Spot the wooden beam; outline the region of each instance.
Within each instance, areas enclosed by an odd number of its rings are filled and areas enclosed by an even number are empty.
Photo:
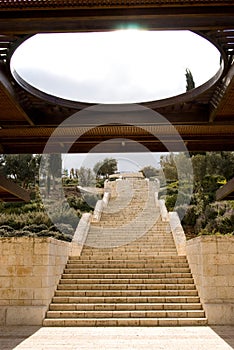
[[[14,201],[18,199],[18,200],[22,201],[22,200],[27,202],[30,201],[30,196],[29,192],[19,186],[12,181],[8,179],[4,176],[1,173],[0,175],[0,192],[2,192],[2,200],[7,199],[5,200],[9,201],[14,199]]]
[[[4,120],[3,121],[7,119],[8,121],[12,119],[12,121],[17,120],[22,120],[26,121],[29,125],[34,125],[32,121],[28,116],[23,109],[19,104],[17,101],[14,91],[9,81],[9,80],[4,71],[4,68],[2,64],[0,64],[0,97],[2,101],[0,101],[1,108],[0,113],[0,120]]]
[[[68,128],[60,128],[53,140],[51,138],[51,152],[59,152],[63,153],[72,146],[72,152],[88,152],[95,146],[106,140],[110,140],[109,145],[113,144],[113,148],[115,148],[115,139],[126,138],[143,144],[152,151],[163,151],[164,147],[160,139],[174,144],[175,150],[179,150],[179,146],[181,142],[178,137],[179,134],[183,141],[188,144],[188,149],[192,151],[210,151],[225,150],[234,151],[234,123],[225,125],[214,124],[188,125],[176,125],[174,130],[173,126],[163,125],[145,125],[141,126],[121,125],[106,125],[96,128],[92,128],[85,126],[72,126]],[[55,128],[46,128],[38,127],[32,128],[4,129],[0,130],[0,137],[5,153],[42,153],[47,142]],[[79,138],[74,141],[74,134]],[[134,146],[129,145],[130,149]],[[174,133],[176,129],[178,134]]]
[[[233,198],[234,194],[234,178],[233,178],[229,181],[223,186],[217,190],[216,195],[216,199],[217,201],[225,199],[228,199],[229,197]]]
[[[212,110],[211,110],[209,118],[210,122],[215,122],[214,121],[219,114],[223,115],[231,113],[233,114],[233,110],[234,88],[234,64],[233,64],[230,69],[228,73],[225,77],[223,81],[217,88],[211,101]]]
[[[1,10],[0,15],[0,32],[3,34],[32,34],[40,32],[59,32],[96,31],[111,30],[119,28],[123,28],[130,24],[142,26],[147,29],[188,29],[192,30],[213,29],[223,29],[233,27],[234,19],[234,8],[232,5],[216,6],[212,5],[180,6],[176,6],[148,5],[144,4],[141,6],[112,6],[106,7],[105,5],[94,8],[85,6],[79,8],[69,9],[64,8],[44,9],[36,9],[31,10],[26,8],[23,10]]]

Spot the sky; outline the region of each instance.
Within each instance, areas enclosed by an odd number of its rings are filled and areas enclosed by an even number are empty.
[[[29,83],[47,93],[75,101],[97,103],[137,103],[161,99],[184,93],[186,89],[185,69],[190,68],[197,87],[215,75],[219,67],[220,53],[211,43],[198,35],[189,31],[156,31],[134,30],[120,30],[109,32],[81,33],[38,34],[25,41],[14,53],[11,62],[11,71],[15,69],[20,76]]]
[[[206,82],[218,71],[220,63],[220,53],[211,43],[198,35],[189,31],[157,31],[135,30],[118,30],[120,31],[85,33],[71,33],[39,34],[30,38],[18,47],[11,59],[11,70],[14,75],[14,70],[26,81],[33,86],[49,94],[75,101],[102,104],[108,104],[137,103],[162,99],[186,92],[186,85],[185,72],[187,67],[192,72],[196,87]],[[63,155],[63,168],[71,169],[80,167],[93,168],[94,164],[109,156],[118,160],[118,171],[137,171],[148,165],[159,167],[160,153],[145,152],[147,153],[96,154],[76,154]]]
[[[79,169],[81,166],[92,169],[94,165],[98,162],[103,160],[106,158],[113,158],[117,160],[118,166],[118,171],[120,172],[127,171],[131,171],[135,172],[140,171],[143,167],[148,166],[152,166],[159,169],[160,156],[167,153],[158,153],[146,152],[144,153],[109,153],[111,154],[105,153],[106,154],[101,153],[75,154],[63,154],[62,158],[63,162],[63,169],[68,169],[75,168]]]

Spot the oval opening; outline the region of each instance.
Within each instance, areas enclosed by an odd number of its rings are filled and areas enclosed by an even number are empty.
[[[24,41],[14,52],[11,59],[11,71],[16,80],[26,89],[36,89],[44,93],[63,99],[76,102],[106,104],[142,103],[164,99],[186,93],[186,70],[190,71],[196,88],[204,84],[216,74],[220,67],[220,53],[216,47],[204,38],[190,31],[157,31],[135,30],[119,30],[110,32],[72,33],[37,34]]]

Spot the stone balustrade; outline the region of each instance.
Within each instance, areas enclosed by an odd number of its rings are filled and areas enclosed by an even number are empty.
[[[159,206],[161,217],[163,222],[168,222],[169,220],[168,212],[165,204],[165,200],[164,199],[160,199],[159,201],[158,199]]]
[[[171,229],[171,230],[174,240],[178,254],[179,255],[186,255],[186,237],[177,212],[169,212],[169,221]]]
[[[90,225],[90,223],[92,219],[92,214],[90,213],[84,213],[81,218],[74,234],[72,242],[71,255],[72,256],[79,256],[81,253],[89,231]]]

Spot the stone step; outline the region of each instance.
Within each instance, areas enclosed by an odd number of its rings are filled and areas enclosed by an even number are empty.
[[[102,274],[109,273],[109,274],[114,273],[120,274],[123,273],[131,273],[129,274],[136,273],[171,273],[169,272],[176,273],[190,273],[190,269],[189,268],[173,267],[154,268],[147,267],[143,268],[142,267],[136,268],[131,267],[127,268],[120,267],[118,268],[109,267],[101,268],[83,268],[81,265],[80,268],[71,268],[67,269],[67,267],[64,271],[65,273],[80,274],[87,274],[104,273]]]
[[[157,279],[178,278],[192,278],[192,274],[190,273],[166,273],[160,274],[162,273],[152,274],[143,274],[145,273],[131,274],[128,273],[124,274],[62,274],[62,279],[119,279],[123,278],[132,279]]]
[[[100,319],[92,318],[89,319],[85,318],[73,319],[65,319],[61,318],[55,319],[50,319],[48,318],[44,320],[43,325],[49,327],[49,326],[62,327],[66,326],[73,327],[83,327],[81,326],[90,327],[96,327],[101,326],[99,327],[118,326],[152,326],[203,326],[207,325],[207,318],[170,318],[111,318]]]
[[[47,317],[50,318],[108,318],[112,318],[110,317],[117,318],[167,318],[165,317],[172,318],[201,318],[205,317],[204,310],[189,310],[185,309],[186,310],[139,310],[115,311],[111,310],[111,311],[106,310],[102,311],[97,311],[93,310],[91,311],[87,310],[73,311],[47,311]]]
[[[80,279],[71,278],[73,279],[67,278],[65,277],[60,280],[60,284],[145,284],[190,284],[194,283],[193,278],[169,278],[161,279],[163,278],[157,279],[150,278],[142,279],[137,278],[127,279],[122,278],[118,279],[102,279],[94,278],[86,279],[78,278]]]
[[[105,256],[107,260],[112,260],[111,258],[113,257],[115,261],[116,260],[127,260],[129,257],[136,260],[144,258],[144,256],[146,256],[150,258],[166,256],[166,255],[171,256],[177,256],[177,252],[176,249],[168,251],[168,250],[159,251],[155,251],[151,253],[146,254],[148,253],[143,252],[140,254],[134,254],[128,255],[127,253],[112,255],[114,254],[106,254],[106,256]],[[94,260],[95,260],[95,255],[92,255]],[[100,256],[99,253],[98,256]]]
[[[73,269],[82,268],[129,268],[145,268],[149,267],[154,268],[171,268],[188,268],[188,263],[176,263],[176,264],[168,262],[169,263],[160,263],[154,262],[156,263],[144,262],[144,263],[136,261],[134,262],[128,261],[124,262],[122,261],[110,260],[107,262],[103,263],[99,261],[98,260],[94,262],[92,260],[89,262],[82,262],[82,261],[74,263],[69,263],[66,265],[66,269],[68,269],[75,268]]]
[[[121,304],[125,303],[130,304],[146,304],[150,303],[163,304],[167,303],[176,304],[181,304],[185,303],[192,304],[190,303],[200,304],[199,296],[149,296],[151,297],[143,296],[133,296],[127,297],[121,296],[113,297],[115,296],[109,297],[86,297],[88,296],[78,297],[54,296],[52,300],[53,303],[59,303],[86,304],[90,303],[91,304],[104,304],[102,305],[109,304]]]
[[[146,258],[142,257],[140,261],[143,262],[151,262],[151,261],[160,263],[169,262],[177,263],[182,262],[187,262],[187,257],[185,256],[180,256],[176,255],[178,256],[164,256],[166,257],[161,256],[149,258],[149,257]],[[90,258],[92,259],[94,257],[91,255],[88,257],[84,256],[86,257],[80,256],[82,257],[78,257],[72,256],[74,257],[69,257],[68,262],[68,263],[73,262],[87,261],[88,263]],[[104,257],[103,258],[103,254],[97,255],[101,261],[109,261],[109,259],[106,259],[107,254],[105,253]],[[123,261],[123,259],[114,259],[114,258],[110,260]],[[133,262],[136,260],[132,260],[130,255],[128,260]]]
[[[112,297],[123,296],[128,297],[133,296],[137,297],[138,296],[146,296],[150,297],[157,296],[193,296],[197,296],[198,294],[196,289],[191,290],[181,289],[165,289],[159,290],[161,289],[153,290],[151,289],[147,290],[143,290],[139,289],[139,290],[134,289],[130,290],[99,290],[101,289],[92,290],[88,289],[84,290],[70,290],[66,289],[68,290],[56,290],[55,292],[55,296],[68,296],[83,297],[87,296],[92,297],[108,297],[114,296]]]
[[[59,303],[51,303],[49,310],[52,311],[107,311],[111,311],[115,310],[119,311],[130,310],[128,311],[138,310],[163,310],[167,311],[172,310],[202,310],[201,303],[169,303],[165,304],[161,303],[136,303],[138,304],[132,303],[108,303],[104,304],[104,303],[99,304],[95,303],[94,304],[90,303],[86,304],[82,303],[67,303],[63,304]]]
[[[175,244],[169,243],[167,244],[156,244],[158,245],[153,244],[149,246],[145,246],[139,245],[139,247],[135,245],[136,246],[131,246],[131,248],[119,247],[114,249],[114,247],[112,251],[110,251],[114,254],[119,253],[126,253],[126,252],[130,255],[133,253],[150,253],[154,252],[154,250],[158,251],[165,250],[174,250],[175,248]],[[93,253],[90,247],[88,251],[84,250],[82,253],[82,257],[85,257],[85,255],[93,254]],[[104,253],[103,249],[101,252],[96,252],[97,255],[97,253],[100,255],[102,251]]]
[[[98,283],[94,284],[87,283],[89,284],[82,284],[79,283],[75,284],[60,284],[57,286],[57,290],[127,290],[181,290],[195,290],[195,285],[193,284],[158,284],[160,283],[148,284],[144,283],[138,284],[122,283],[116,284],[110,283],[112,284],[102,284]]]

